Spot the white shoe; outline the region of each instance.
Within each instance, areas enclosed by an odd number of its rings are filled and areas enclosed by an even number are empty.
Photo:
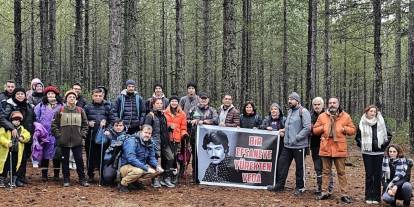
[[[374,200],[373,202],[372,200],[372,204],[379,204],[379,202]]]
[[[366,200],[366,203],[369,204],[373,204],[373,201],[369,200]]]

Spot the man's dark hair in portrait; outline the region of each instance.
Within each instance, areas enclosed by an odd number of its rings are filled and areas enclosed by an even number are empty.
[[[208,133],[204,136],[203,143],[202,147],[207,153],[210,159],[210,163],[206,171],[202,181],[211,182],[234,182],[236,183],[241,182],[241,172],[234,170],[234,165],[233,158],[228,155],[229,149],[228,137],[224,132],[220,131],[217,131]]]

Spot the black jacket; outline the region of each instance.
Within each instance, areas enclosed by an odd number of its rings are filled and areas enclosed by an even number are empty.
[[[243,128],[251,128],[249,129],[255,128],[253,127],[259,128],[262,123],[262,119],[259,114],[249,115],[242,114],[241,116],[240,114],[240,127]]]
[[[23,115],[23,119],[22,124],[26,130],[28,130],[32,136],[34,129],[34,124],[33,124],[36,119],[34,111],[32,106],[28,103],[25,104],[25,108],[18,105],[10,98],[5,102],[3,104],[3,109],[0,120],[0,126],[5,128],[7,130],[14,130],[15,128],[13,124],[9,121],[10,119],[11,112],[16,111],[20,111]]]
[[[161,145],[164,146],[169,143],[169,138],[168,133],[169,133],[167,125],[166,117],[164,116],[163,112],[159,111],[152,111],[152,113],[147,114],[145,118],[145,124],[151,125],[153,129],[152,132],[152,136],[154,140],[156,140],[161,141]]]

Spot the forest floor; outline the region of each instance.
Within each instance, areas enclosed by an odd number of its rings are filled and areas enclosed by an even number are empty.
[[[257,207],[262,206],[296,206],[300,207],[311,206],[370,206],[364,203],[364,168],[361,155],[355,146],[351,146],[348,162],[353,166],[347,166],[347,173],[349,193],[352,196],[354,203],[347,205],[341,202],[337,186],[337,176],[335,179],[335,192],[333,197],[329,200],[319,201],[315,200],[314,190],[315,188],[315,176],[312,161],[309,155],[306,159],[307,167],[306,179],[307,191],[299,197],[293,196],[293,191],[295,184],[293,162],[290,170],[288,180],[286,185],[287,189],[283,192],[274,193],[263,190],[255,190],[236,188],[199,185],[191,184],[188,178],[187,184],[178,185],[176,188],[170,189],[165,188],[155,189],[151,188],[148,183],[146,190],[132,191],[128,193],[119,193],[117,189],[112,187],[101,187],[96,184],[92,184],[89,188],[81,187],[76,181],[76,171],[71,171],[72,179],[71,186],[67,188],[62,187],[62,183],[51,181],[44,183],[41,181],[40,170],[29,167],[29,180],[30,184],[23,188],[7,189],[0,189],[0,195],[2,206],[200,206],[204,207],[209,206],[253,206]]]

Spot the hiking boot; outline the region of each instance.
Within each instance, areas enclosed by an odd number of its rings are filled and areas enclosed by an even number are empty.
[[[69,187],[70,185],[70,183],[68,178],[64,178],[63,186],[65,187]]]
[[[153,177],[152,184],[153,189],[154,188],[158,188],[162,187],[160,183],[160,181],[158,177],[154,178]]]
[[[171,181],[171,177],[166,177],[164,180],[165,186],[171,188],[175,187],[175,186]]]
[[[58,180],[59,182],[59,176],[54,176],[53,175],[52,180],[57,182]]]
[[[341,201],[348,204],[352,203],[352,201],[351,197],[347,196],[342,196],[341,199]]]
[[[25,177],[20,177],[16,180],[18,180],[22,183],[25,184],[29,184],[28,179]]]
[[[128,186],[131,190],[142,190],[146,189],[145,185],[141,182],[137,181],[133,183]]]
[[[295,188],[294,194],[295,196],[299,196],[303,194],[305,192],[305,188],[297,188],[296,190]]]
[[[0,188],[5,188],[6,186],[5,182],[5,178],[1,176],[0,177]]]
[[[121,184],[120,183],[118,187],[119,191],[119,192],[124,193],[130,192],[127,186],[125,186]]]
[[[282,186],[277,184],[274,186],[271,185],[267,186],[267,190],[269,191],[276,192],[280,192],[284,190],[284,186]]]
[[[79,182],[81,186],[85,187],[89,187],[89,182],[88,184],[87,180],[83,179],[81,180],[79,181],[81,182]]]
[[[94,183],[95,181],[93,176],[90,177],[89,176],[87,181],[90,183]]]
[[[325,192],[321,192],[321,194],[316,197],[316,200],[325,200],[329,198],[330,198],[331,194]]]
[[[17,176],[13,176],[13,179],[12,179],[15,186],[20,187],[24,187],[25,184],[19,179],[18,180]]]
[[[180,176],[177,175],[175,176],[173,176],[172,180],[171,178],[171,183],[175,185],[177,185],[179,181],[178,177]]]

